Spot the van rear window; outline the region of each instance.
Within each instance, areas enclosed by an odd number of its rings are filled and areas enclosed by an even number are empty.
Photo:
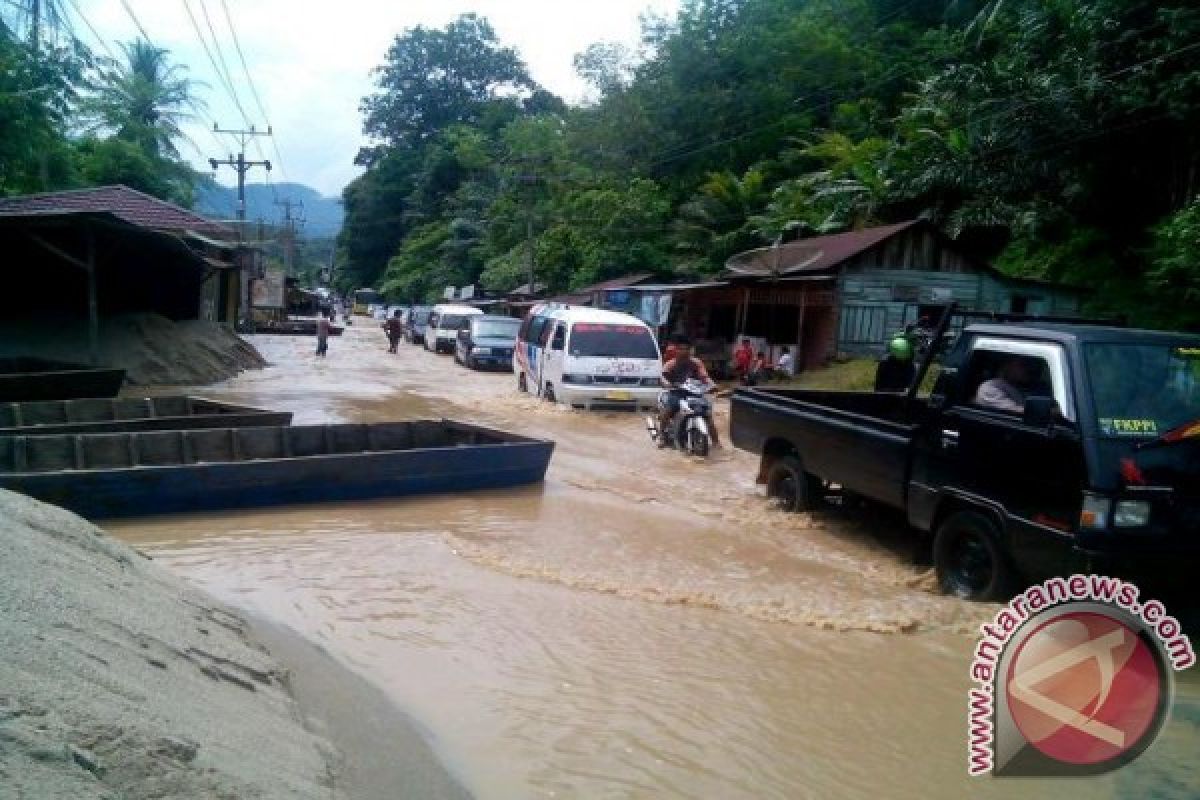
[[[571,328],[569,351],[572,356],[587,357],[612,357],[646,359],[655,359],[659,357],[655,341],[648,329],[635,325],[602,324],[592,323],[577,323]]]

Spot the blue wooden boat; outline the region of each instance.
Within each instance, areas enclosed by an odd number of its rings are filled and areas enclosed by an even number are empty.
[[[77,398],[113,397],[117,394],[124,380],[125,369],[97,368],[80,364],[29,357],[10,358],[0,358],[0,402],[20,402]]]
[[[155,430],[283,425],[291,424],[292,413],[272,411],[189,396],[165,396],[149,398],[96,398],[0,404],[0,436],[81,433],[127,432],[143,430]]]
[[[91,518],[104,518],[285,504],[351,500],[508,487],[542,481],[554,443],[446,420],[423,420],[389,423],[259,427],[0,437],[0,487],[23,493]]]

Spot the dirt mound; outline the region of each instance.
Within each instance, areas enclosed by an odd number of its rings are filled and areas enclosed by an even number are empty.
[[[174,322],[155,314],[132,314],[103,319],[100,326],[99,350],[101,364],[125,368],[127,383],[134,385],[197,385],[229,379],[243,370],[264,367],[267,363],[253,346],[219,324],[198,320]],[[35,322],[28,321],[7,325],[0,329],[0,356],[28,355],[67,361],[86,362],[88,357],[87,326],[78,320],[56,320],[43,318]]]
[[[0,756],[0,794],[5,797],[106,798],[335,798],[330,749],[301,725],[280,665],[244,635],[247,622],[73,514],[0,489],[0,551]]]

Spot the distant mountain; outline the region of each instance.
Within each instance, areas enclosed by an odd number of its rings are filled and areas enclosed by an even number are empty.
[[[308,238],[333,237],[340,231],[343,223],[344,211],[338,199],[323,196],[311,187],[296,183],[246,184],[246,219],[252,221],[261,218],[274,224],[283,218],[284,208],[275,204],[276,198],[281,202],[286,199],[303,203],[303,208],[293,207],[293,217],[306,220],[302,233]],[[197,188],[196,210],[200,213],[222,219],[236,218],[237,188],[214,184]]]

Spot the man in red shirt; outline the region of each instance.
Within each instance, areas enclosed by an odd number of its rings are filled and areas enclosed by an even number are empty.
[[[755,355],[749,339],[743,338],[740,344],[735,350],[733,356],[734,371],[738,378],[744,381],[750,372],[754,361]]]

